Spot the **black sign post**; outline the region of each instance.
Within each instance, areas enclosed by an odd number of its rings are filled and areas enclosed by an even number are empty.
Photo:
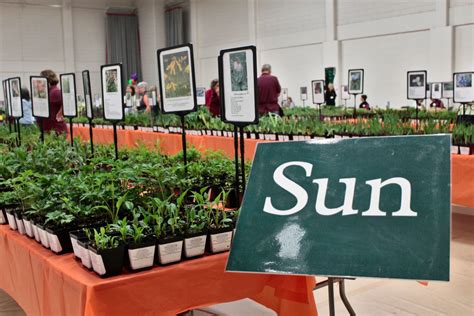
[[[93,132],[93,121],[92,123],[93,118],[92,97],[91,91],[90,78],[89,70],[84,70],[82,73],[83,87],[84,95],[84,99],[86,110],[86,115],[88,119],[89,123],[90,144],[91,148],[91,154],[93,157],[94,153]]]
[[[357,100],[357,95],[359,94],[363,94],[364,86],[364,69],[350,69],[348,72],[348,92],[354,96],[353,118],[356,118]]]
[[[61,90],[62,105],[63,117],[69,118],[70,130],[70,142],[72,147],[74,146],[73,125],[73,118],[77,117],[77,108],[76,87],[75,74],[73,73],[60,74]]]
[[[35,118],[39,121],[40,129],[40,139],[44,144],[44,119],[49,119],[50,115],[50,104],[47,78],[43,76],[30,76],[30,86],[32,105],[32,113]]]
[[[415,128],[417,132],[418,130],[419,101],[426,100],[427,96],[427,71],[423,70],[418,71],[407,71],[407,99],[415,100],[416,104],[415,117]]]

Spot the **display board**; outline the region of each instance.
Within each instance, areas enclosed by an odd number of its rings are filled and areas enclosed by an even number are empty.
[[[64,117],[73,118],[77,116],[77,107],[76,88],[75,73],[69,73],[60,75],[61,89],[62,100],[63,106],[62,108]]]
[[[430,97],[433,99],[441,99],[442,97],[442,84],[439,82],[435,82],[437,83],[431,83],[430,86]]]
[[[407,71],[407,99],[415,100],[426,99],[427,97],[427,71]]]
[[[449,280],[451,209],[450,161],[451,135],[432,135],[358,138],[354,139],[318,140],[295,142],[258,143],[227,266],[227,271],[256,273],[393,278],[424,280]]]
[[[155,106],[157,105],[157,95],[156,90],[155,92],[154,90],[150,92],[150,106],[154,107]]]
[[[11,113],[10,106],[8,98],[8,90],[9,92],[8,85],[8,79],[6,79],[2,81],[2,85],[4,98],[5,110],[8,116]]]
[[[104,119],[111,121],[120,121],[124,119],[124,110],[122,96],[123,98],[122,77],[122,64],[110,64],[101,66],[101,72],[102,100],[104,112]]]
[[[256,60],[256,50],[255,46],[245,46],[220,51],[219,62],[219,77],[221,104],[221,117],[224,122],[235,124],[253,124],[257,123],[259,118],[258,113],[257,77]]]
[[[312,83],[312,94],[313,104],[322,104],[325,102],[324,97],[324,89],[325,85],[324,84],[324,80],[313,80]]]
[[[448,99],[452,99],[453,97],[453,82],[445,82],[443,83],[442,84],[442,97]]]
[[[472,82],[473,78],[474,72],[461,72],[457,73],[454,73],[453,79],[454,85],[454,102],[459,103],[469,103],[474,102],[474,87]]]
[[[349,79],[348,86],[349,94],[362,94],[364,89],[364,70],[362,69],[350,69],[348,72],[348,81]]]
[[[282,88],[281,91],[281,98],[283,102],[286,102],[288,99],[288,88]]]
[[[196,98],[196,90],[194,69],[193,44],[187,44],[163,49],[157,51],[158,67],[158,71],[160,86],[161,103],[162,113],[168,113],[185,114],[196,110],[197,101]]]
[[[349,95],[348,85],[342,85],[341,88],[341,96],[343,100],[351,99],[350,98],[350,93]]]
[[[22,118],[23,116],[23,110],[21,96],[21,81],[20,77],[16,77],[8,79],[8,90],[9,108],[11,116],[15,118]]]
[[[93,119],[92,97],[91,90],[90,77],[89,70],[85,70],[82,72],[83,88],[84,94],[84,98],[86,110],[86,115],[89,119]]]
[[[300,98],[302,101],[306,101],[308,97],[307,96],[307,87],[300,87]]]
[[[40,76],[30,76],[30,86],[32,105],[32,112],[34,117],[39,118],[50,118],[49,92],[47,78]]]
[[[206,90],[206,88],[204,87],[197,87],[196,90],[197,100],[197,104],[201,106],[206,104],[205,96]]]

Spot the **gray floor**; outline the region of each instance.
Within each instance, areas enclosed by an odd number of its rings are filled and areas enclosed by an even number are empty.
[[[358,279],[354,281],[348,281],[346,286],[349,300],[358,315],[451,315],[461,316],[474,315],[474,216],[454,214],[453,219],[451,262],[451,282],[432,282],[427,286],[423,286],[413,281],[388,280],[380,279]],[[235,302],[211,306],[202,311],[196,311],[193,315],[247,315],[258,316],[275,315],[275,313],[247,299]],[[24,314],[18,306],[10,297],[0,290],[0,316],[19,316]],[[327,292],[325,288],[314,292],[318,307],[319,315],[328,315]],[[336,315],[347,315],[341,301],[337,297]],[[464,209],[463,212],[474,214],[474,209]]]

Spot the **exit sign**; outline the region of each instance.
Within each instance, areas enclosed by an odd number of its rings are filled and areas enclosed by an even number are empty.
[[[297,142],[259,143],[257,149],[234,240],[227,266],[228,271],[335,276],[354,276],[427,280],[449,280],[450,234],[450,153],[451,139],[449,135],[431,135],[425,136],[380,137]]]

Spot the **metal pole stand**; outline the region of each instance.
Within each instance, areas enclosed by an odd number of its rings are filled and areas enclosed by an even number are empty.
[[[416,102],[416,114],[415,123],[416,131],[418,131],[418,119],[419,107],[418,100],[414,101]]]
[[[18,147],[21,146],[21,133],[20,129],[21,131],[20,124],[20,119],[18,119],[20,118],[16,119],[17,125],[17,145]]]
[[[71,118],[73,117],[69,118],[70,130],[70,137],[71,147],[75,146],[74,145],[73,130],[73,118]]]
[[[92,124],[93,126],[92,120],[93,119],[89,118],[89,127],[90,139],[91,153],[92,157],[94,155],[94,151],[93,136],[93,128]]]
[[[353,112],[353,116],[354,120],[356,118],[356,114],[357,100],[357,94],[353,94],[354,98],[354,105]]]
[[[185,122],[185,115],[183,114],[179,116],[181,116],[181,120],[182,138],[182,143],[183,155],[183,159],[185,175],[187,176],[187,160],[186,141]]]
[[[347,310],[351,316],[355,316],[356,314],[354,310],[350,304],[346,295],[345,288],[345,280],[356,280],[353,278],[347,278],[327,277],[329,278],[325,281],[318,283],[317,284],[314,289],[316,290],[328,286],[329,309],[329,316],[335,316],[335,312],[334,289],[334,283],[339,283],[339,294],[342,301]]]
[[[234,153],[235,173],[235,194],[237,203],[240,207],[239,199],[240,193],[240,187],[239,182],[240,184],[239,178],[240,178],[238,153],[239,147],[238,133],[238,129],[237,125],[234,125]]]
[[[115,155],[115,159],[117,160],[119,159],[118,148],[118,142],[117,129],[117,125],[115,121],[113,123],[113,133],[114,139]]]

